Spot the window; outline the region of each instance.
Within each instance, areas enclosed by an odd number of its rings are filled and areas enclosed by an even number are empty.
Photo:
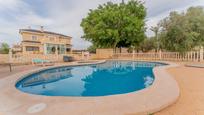
[[[71,48],[66,48],[66,52],[70,52],[71,50]]]
[[[47,50],[47,54],[56,54],[54,53],[61,54],[65,54],[66,50],[66,46],[65,45],[53,44],[47,44],[46,48]]]
[[[32,36],[32,40],[35,41],[37,40],[37,36]]]
[[[39,51],[39,47],[31,46],[26,46],[26,51]]]
[[[65,45],[58,45],[59,50],[58,51],[59,54],[65,54],[66,49]]]
[[[56,46],[53,44],[47,44],[46,48],[47,50],[47,54],[55,54],[56,50]]]

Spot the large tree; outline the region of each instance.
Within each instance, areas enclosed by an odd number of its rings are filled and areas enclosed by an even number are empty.
[[[162,26],[162,30],[161,35],[162,35],[161,40],[163,45],[166,50],[183,52],[191,50],[197,46],[200,46],[204,44],[204,11],[202,7],[192,7],[188,9],[187,12],[177,13],[179,12],[171,12],[169,16],[161,21],[160,24]]]
[[[83,38],[88,41],[92,42],[92,44],[98,48],[106,48],[125,47],[129,47],[131,46],[138,47],[140,43],[144,40],[145,36],[145,25],[146,9],[143,4],[143,3],[137,0],[132,0],[126,3],[120,3],[118,4],[110,2],[107,3],[99,6],[98,8],[94,10],[90,10],[87,17],[83,19],[81,23],[81,27],[83,28],[84,34]]]

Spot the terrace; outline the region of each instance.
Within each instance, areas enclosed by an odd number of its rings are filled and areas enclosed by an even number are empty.
[[[178,58],[174,55],[176,54],[171,54],[163,53],[167,56],[162,56],[163,58],[159,58],[159,54],[145,53],[133,53],[135,54],[129,53],[125,53],[115,54],[111,52],[110,55],[112,54],[111,58],[106,58],[106,60],[133,60],[148,61],[152,60],[154,62],[160,62],[165,63],[170,60],[178,66],[173,66],[165,69],[167,72],[163,77],[167,75],[167,73],[174,79],[175,79],[178,84],[180,92],[180,97],[174,97],[177,101],[168,102],[168,107],[164,106],[165,107],[153,108],[157,105],[149,105],[149,109],[145,108],[144,111],[139,104],[134,106],[141,108],[139,109],[134,108],[132,113],[131,110],[121,111],[117,111],[120,113],[143,114],[154,113],[155,115],[172,114],[184,114],[189,115],[194,114],[203,115],[202,104],[203,97],[202,90],[202,83],[203,69],[201,68],[190,67],[186,67],[185,65],[194,63],[195,64],[202,64],[202,62],[194,56],[186,56]],[[52,103],[56,98],[60,102],[64,101],[65,103],[61,104],[57,104],[54,106],[63,108],[64,105],[69,105],[69,101],[74,100],[79,100],[76,98],[68,97],[58,98],[60,97],[55,98],[39,96],[33,96],[29,94],[22,93],[18,91],[14,87],[16,79],[18,79],[24,74],[25,74],[51,67],[45,67],[29,65],[16,65],[12,67],[13,72],[9,72],[9,68],[2,65],[0,70],[1,74],[0,77],[0,81],[5,84],[7,80],[11,80],[13,83],[7,83],[11,85],[3,85],[2,84],[2,88],[9,87],[6,100],[1,102],[5,104],[7,103],[6,107],[1,108],[2,113],[11,113],[15,110],[19,113],[24,114],[32,113],[39,114],[46,114],[55,113],[57,114],[62,112],[75,114],[76,113],[75,109],[67,111],[65,108],[61,111],[56,110],[52,111]],[[60,61],[56,63],[55,67],[62,66],[77,65],[86,64],[91,61],[87,61],[87,63],[78,63],[77,59],[73,62],[65,63]],[[90,56],[91,60],[96,59],[96,57],[102,56],[106,54],[107,56],[107,52],[112,51],[109,49],[98,49],[95,55],[96,56]],[[86,104],[84,102],[80,102],[79,105],[83,103],[87,106],[92,103],[93,104],[91,97],[87,100],[82,98],[78,98],[82,101],[87,101]],[[9,91],[10,87],[14,93],[18,95],[14,100],[8,102],[9,98],[14,98]],[[154,65],[150,64],[145,64],[139,63],[134,66],[143,67],[150,67]],[[105,106],[108,106],[104,103],[104,110],[109,112],[105,114],[115,114],[115,112],[108,109]],[[90,107],[85,108],[82,104],[78,112],[83,112],[87,111],[87,115],[89,112],[86,110]],[[105,97],[103,98],[93,98],[94,100],[98,100],[98,102],[102,103],[106,102]],[[172,97],[171,96],[175,90],[169,91],[172,89],[168,86],[168,97]],[[99,111],[92,111],[92,113],[103,114],[102,110],[98,108],[94,108]],[[147,93],[141,95],[146,96],[150,95],[151,100],[154,100],[154,93],[151,94]],[[20,99],[22,102],[23,100],[26,102],[23,104],[14,101],[15,99]],[[1,94],[2,99],[4,99],[5,92],[3,90]],[[187,54],[189,55],[191,54],[196,55],[201,54],[200,51],[197,51],[197,54],[193,53]],[[156,75],[162,73],[159,69],[155,73]],[[83,57],[81,53],[79,57],[81,61]],[[32,97],[40,98],[34,101]],[[159,92],[164,91],[164,86]],[[26,100],[21,98],[19,97],[26,97]],[[162,75],[158,75],[158,78],[162,77]],[[189,108],[187,112],[184,108]],[[197,98],[196,101],[193,101],[194,98]],[[150,86],[150,89],[154,87],[155,86]],[[27,105],[28,107],[21,106],[23,105]],[[162,103],[165,99],[163,97]],[[37,110],[38,107],[42,109]],[[118,99],[122,99],[119,96]],[[124,103],[128,104],[124,100]],[[75,104],[69,106],[75,106]],[[26,104],[28,101],[29,105]],[[115,107],[114,103],[112,106]],[[95,60],[94,63],[98,61]],[[139,97],[137,97],[138,102]],[[142,101],[138,103],[143,103]],[[18,109],[13,109],[17,107]],[[37,108],[36,112],[32,112],[36,110]],[[104,57],[98,59],[104,58]]]
[[[166,1],[159,0],[154,2],[146,0],[131,0],[113,1],[107,2],[103,0],[88,2],[83,0],[75,1],[65,1],[59,2],[54,0],[50,1],[23,1],[13,0],[8,2],[0,2],[0,24],[3,25],[0,29],[0,42],[0,83],[0,114],[7,115],[65,115],[69,114],[74,115],[204,115],[204,92],[203,88],[204,74],[204,27],[204,7],[201,6],[204,2],[198,1],[194,2],[186,0],[181,2],[176,0]],[[18,44],[16,39],[16,27],[25,26],[25,24],[32,25],[24,29],[18,29],[21,36],[21,43]],[[35,29],[35,26],[43,24],[39,29]],[[7,44],[16,44],[11,47]],[[80,41],[79,36],[82,36]],[[68,36],[69,33],[72,37]]]
[[[203,77],[201,76],[204,76],[202,68],[198,68],[188,67],[185,66],[186,62],[175,62],[180,66],[174,67],[172,67],[166,70],[175,79],[179,86],[180,91],[180,95],[177,101],[172,105],[160,111],[155,113],[155,115],[161,115],[168,114],[166,115],[175,114],[181,114],[190,115],[194,114],[198,115],[202,115],[204,111],[203,112],[202,100],[204,100],[203,93],[202,95],[204,85],[202,85]],[[19,65],[21,66],[17,66],[13,67],[13,71],[14,72],[10,73],[7,68],[1,66],[1,76],[0,74],[1,81],[7,79],[9,79],[9,75],[10,76],[18,75],[20,73],[42,68],[42,67],[27,65]],[[60,113],[66,112],[66,110],[63,110],[60,112],[56,110],[54,111],[49,107],[43,110],[35,113],[39,114],[43,114]],[[44,99],[39,99],[42,101],[34,101],[29,104],[28,107],[31,107],[37,103],[41,103],[42,105],[42,102],[48,104],[47,106],[51,106],[53,105],[49,105],[53,102],[49,102],[44,96]],[[27,109],[23,106],[16,110],[14,110],[20,113],[27,113],[29,108]],[[12,107],[11,103],[15,104],[11,101],[7,103],[7,107]],[[8,91],[7,95],[12,95]],[[0,109],[2,111],[6,111],[2,109],[5,107],[4,107]],[[25,93],[23,97],[27,97]],[[5,92],[1,92],[2,95]],[[65,103],[64,106],[68,104]],[[182,109],[184,108],[189,108],[187,109]],[[62,104],[61,107],[64,105]],[[21,100],[22,101],[26,99]]]

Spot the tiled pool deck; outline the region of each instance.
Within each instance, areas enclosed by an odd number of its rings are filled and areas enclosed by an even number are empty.
[[[185,67],[184,64],[183,64],[178,67],[170,68],[166,71],[171,74],[177,82],[179,86],[180,90],[180,94],[179,98],[177,102],[171,106],[153,115],[204,115],[204,68]],[[200,63],[195,63],[198,64],[202,64]],[[203,64],[204,66],[204,63],[202,63]]]
[[[155,80],[152,86],[143,90],[126,94],[110,96],[100,97],[54,97],[33,95],[21,92],[15,88],[15,84],[18,79],[22,76],[29,73],[44,69],[49,67],[31,68],[30,70],[22,71],[0,79],[0,113],[8,115],[26,115],[30,114],[43,115],[142,115],[146,115],[160,110],[172,104],[176,101],[179,96],[179,89],[177,83],[172,76],[169,75],[165,70],[172,67],[176,67],[176,65],[171,63],[171,64],[167,66],[159,67],[154,68]],[[77,64],[75,63],[67,64],[68,65]]]

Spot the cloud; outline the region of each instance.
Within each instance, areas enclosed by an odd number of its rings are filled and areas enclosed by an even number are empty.
[[[146,4],[148,16],[147,15],[147,20],[146,24],[148,29],[147,30],[146,35],[152,37],[150,36],[154,36],[154,33],[149,29],[153,26],[156,26],[158,22],[168,16],[170,12],[175,11],[179,12],[183,12],[187,10],[189,7],[196,6],[202,6],[204,5],[204,1],[202,0],[184,0],[186,1],[180,0],[181,1],[173,0],[164,0],[166,1],[159,0],[155,0],[154,3],[148,2]]]
[[[145,5],[147,7],[148,17],[154,17],[159,15],[163,13],[164,12],[170,11],[171,10],[175,10],[173,9],[183,7],[190,4],[196,0],[146,0]]]
[[[1,5],[0,9],[1,11],[4,10],[2,11],[9,10],[17,10],[15,9],[19,7],[17,6],[21,6],[21,5],[25,3],[22,2],[17,0],[5,0],[7,1],[3,0],[0,0],[0,7]],[[22,4],[20,5],[18,4]]]
[[[108,0],[0,0],[0,42],[8,42],[9,44],[13,44],[21,41],[18,31],[21,28],[26,28],[27,26],[31,26],[34,28],[39,28],[40,25],[43,25],[49,31],[59,32],[63,34],[72,36],[73,38],[72,42],[75,49],[82,49],[87,47],[91,44],[80,38],[84,34],[80,26],[81,20],[86,16],[90,9],[94,9],[100,4],[106,3]],[[147,8],[147,27],[155,26],[159,20],[167,16],[170,11],[176,10],[181,11],[192,5],[203,5],[204,3],[202,0],[196,0],[198,1],[192,0],[144,0]],[[150,36],[154,34],[148,30],[146,34]],[[115,2],[121,2],[121,0],[110,0]]]
[[[17,43],[21,41],[20,37],[19,32],[18,32],[20,28],[24,28],[32,24],[35,25],[43,25],[41,24],[49,25],[53,23],[51,19],[46,18],[39,15],[35,12],[32,10],[30,5],[26,3],[21,0],[0,0],[0,26],[1,24],[0,31],[0,42],[6,42],[10,44],[11,45]]]

